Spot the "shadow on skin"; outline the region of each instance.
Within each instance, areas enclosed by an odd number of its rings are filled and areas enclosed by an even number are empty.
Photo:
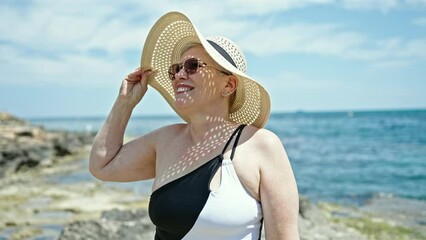
[[[206,158],[209,160],[220,154],[223,148],[236,128],[235,124],[229,122],[222,118],[216,117],[207,117],[207,121],[214,122],[215,127],[211,128],[200,141],[189,147],[185,153],[181,156],[179,161],[172,165],[159,176],[157,181],[156,181],[154,189],[156,189],[165,184],[190,172],[191,172],[206,162]],[[188,169],[189,167],[191,171],[184,171]],[[230,148],[228,145],[228,151]]]

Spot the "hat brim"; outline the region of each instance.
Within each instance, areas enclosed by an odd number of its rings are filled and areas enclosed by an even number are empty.
[[[270,108],[270,100],[269,95],[265,89],[256,81],[235,67],[222,56],[202,35],[195,27],[187,16],[178,12],[169,12],[161,17],[154,25],[151,29],[148,35],[142,52],[141,63],[141,68],[154,68],[158,73],[150,77],[148,84],[154,88],[161,94],[180,117],[190,124],[190,119],[179,111],[175,106],[175,97],[173,88],[168,73],[168,69],[171,64],[179,62],[181,57],[182,52],[189,43],[198,43],[202,45],[213,60],[223,68],[230,72],[238,78],[239,82],[237,87],[235,100],[230,109],[229,119],[233,122],[252,125],[260,128],[264,126],[269,118]]]

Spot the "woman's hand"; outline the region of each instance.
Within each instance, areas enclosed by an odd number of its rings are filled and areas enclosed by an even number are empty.
[[[143,70],[139,67],[132,72],[123,80],[120,88],[119,97],[122,100],[128,101],[128,104],[133,108],[139,103],[146,92],[147,91],[148,79],[151,74],[155,74],[155,71],[151,69],[147,69]]]

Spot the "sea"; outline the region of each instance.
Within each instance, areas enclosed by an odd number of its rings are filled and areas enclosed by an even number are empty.
[[[272,113],[265,127],[278,135],[284,146],[291,163],[296,179],[300,194],[308,197],[315,202],[325,201],[353,205],[361,205],[376,196],[386,195],[426,201],[426,109],[422,110],[364,111],[310,112],[300,111],[296,112]],[[63,118],[32,118],[27,120],[36,125],[40,125],[49,130],[63,130],[85,132],[96,132],[105,121],[105,117],[71,117]],[[177,116],[132,116],[126,130],[126,136],[133,138],[147,133],[165,125],[182,122]],[[139,186],[139,192],[149,194],[150,186],[149,182]]]

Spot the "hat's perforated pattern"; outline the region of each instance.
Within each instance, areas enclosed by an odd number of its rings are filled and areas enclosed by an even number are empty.
[[[261,111],[260,100],[260,93],[259,88],[255,82],[244,79],[243,85],[244,83],[243,93],[238,94],[238,89],[237,92],[236,98],[233,105],[231,109],[230,118],[235,122],[247,124],[252,124],[255,122]]]
[[[152,59],[153,66],[159,69],[156,79],[161,86],[165,89],[172,99],[174,99],[174,92],[168,73],[169,66],[172,64],[172,59],[171,57],[174,50],[174,47],[181,38],[187,36],[193,36],[195,32],[191,24],[186,21],[176,21],[167,26],[160,35],[158,40],[154,48]]]

